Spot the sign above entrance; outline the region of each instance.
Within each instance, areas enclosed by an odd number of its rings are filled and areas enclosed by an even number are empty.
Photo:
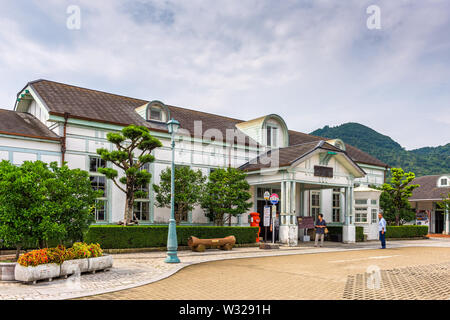
[[[314,166],[314,176],[325,177],[333,178],[333,167],[317,166],[318,165]]]
[[[278,204],[279,200],[279,198],[277,194],[275,193],[273,193],[270,197],[270,202],[274,205]]]

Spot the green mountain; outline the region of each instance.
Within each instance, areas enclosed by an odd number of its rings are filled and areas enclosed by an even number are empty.
[[[412,171],[418,176],[447,173],[450,172],[450,143],[443,146],[433,147],[425,147],[413,150],[406,150],[398,143],[388,136],[383,135],[368,127],[358,123],[346,123],[335,127],[326,126],[310,133],[313,135],[334,139],[339,138],[345,142],[358,148],[386,163],[392,167],[400,167],[407,171]]]

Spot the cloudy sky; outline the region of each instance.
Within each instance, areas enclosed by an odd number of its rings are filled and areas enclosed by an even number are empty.
[[[149,100],[157,99],[166,103],[247,120],[269,113],[277,113],[285,119],[290,129],[309,132],[326,125],[337,125],[347,122],[359,122],[391,137],[408,149],[450,143],[450,1],[401,0],[371,1],[359,0],[266,0],[128,0],[37,0],[0,0],[0,108],[12,109],[18,91],[29,81],[42,78]],[[381,9],[381,29],[368,29],[366,8],[374,3]],[[67,7],[76,4],[81,10],[80,30],[67,28]]]

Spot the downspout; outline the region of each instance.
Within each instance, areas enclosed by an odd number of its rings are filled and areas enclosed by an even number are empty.
[[[63,165],[65,161],[66,144],[66,140],[67,124],[70,113],[66,112],[64,114],[64,122],[63,133],[63,137],[61,137],[61,148],[62,160],[61,165]]]

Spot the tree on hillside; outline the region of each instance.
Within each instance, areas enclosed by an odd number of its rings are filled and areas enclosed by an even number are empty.
[[[97,152],[103,160],[111,162],[126,174],[119,178],[119,172],[112,168],[99,168],[98,172],[105,174],[107,178],[112,180],[119,189],[126,194],[126,201],[123,224],[128,226],[133,219],[133,210],[135,198],[143,198],[147,196],[141,189],[145,187],[150,183],[151,175],[148,171],[141,168],[145,165],[154,161],[154,156],[150,154],[154,149],[162,146],[161,142],[150,134],[149,129],[143,126],[130,125],[124,128],[118,133],[107,133],[107,140],[115,146],[117,150],[109,151],[104,148],[97,149]]]
[[[381,188],[385,192],[388,194],[392,202],[392,207],[394,211],[395,219],[395,223],[397,226],[400,225],[400,216],[402,212],[405,213],[405,210],[411,210],[410,204],[408,200],[412,195],[413,190],[420,186],[417,184],[410,184],[415,178],[415,174],[412,172],[405,173],[403,169],[399,168],[391,168],[391,174],[392,176],[389,183],[384,183]]]
[[[209,176],[209,180],[206,185],[205,191],[200,202],[202,208],[206,210],[206,215],[215,222],[216,225],[224,225],[226,221],[225,215],[228,214],[228,222],[231,226],[231,217],[247,212],[252,205],[252,203],[247,201],[252,197],[249,191],[250,186],[245,179],[246,174],[239,170],[234,168],[220,169],[213,170]]]
[[[95,198],[101,196],[101,192],[92,190],[88,174],[77,169],[71,170],[65,165],[58,169],[56,163],[52,163],[49,168],[46,163],[39,161],[34,162],[26,161],[19,167],[14,165],[7,161],[1,161],[0,166],[0,238],[3,246],[16,248],[16,260],[22,247],[46,247],[49,240],[55,240],[60,242],[79,239],[92,222],[93,210],[95,203]]]
[[[204,184],[206,177],[202,174],[201,170],[193,170],[186,166],[175,166],[175,187],[174,208],[176,223],[179,224],[181,220],[186,220],[188,212],[193,210],[194,206],[198,204],[204,188]],[[159,207],[165,207],[170,208],[171,204],[171,168],[167,168],[160,173],[160,185],[153,184],[153,187],[156,193],[156,205]]]

